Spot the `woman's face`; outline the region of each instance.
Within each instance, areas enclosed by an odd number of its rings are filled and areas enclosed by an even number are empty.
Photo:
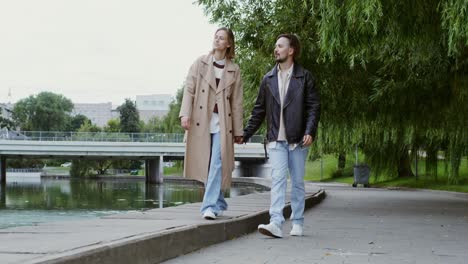
[[[215,34],[213,42],[213,49],[219,51],[226,51],[230,46],[228,39],[228,37],[227,32],[223,30],[220,30],[215,33]]]

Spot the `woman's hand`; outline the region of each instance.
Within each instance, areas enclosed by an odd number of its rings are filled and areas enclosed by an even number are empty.
[[[190,128],[190,119],[191,118],[187,117],[184,116],[180,118],[181,122],[181,126],[186,130],[189,130]]]

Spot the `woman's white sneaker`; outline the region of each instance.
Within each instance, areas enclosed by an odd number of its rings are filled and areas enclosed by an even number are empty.
[[[209,220],[214,220],[216,219],[216,215],[211,211],[213,210],[208,209],[204,212],[203,217],[204,219]]]
[[[290,235],[293,236],[302,236],[303,234],[303,229],[302,225],[297,224],[293,224],[292,229],[290,232]]]

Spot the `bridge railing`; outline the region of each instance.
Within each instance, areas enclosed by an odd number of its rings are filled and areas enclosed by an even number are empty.
[[[73,132],[51,131],[10,131],[2,130],[0,133],[0,139],[13,140],[38,141],[80,141],[103,142],[142,142],[165,143],[182,143],[184,138],[184,134],[178,133],[126,133],[104,132]],[[256,135],[252,137],[251,142],[256,143],[263,143],[263,136]]]

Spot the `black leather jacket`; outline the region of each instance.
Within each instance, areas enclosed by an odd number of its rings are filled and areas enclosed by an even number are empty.
[[[302,141],[304,135],[311,135],[315,141],[320,114],[320,99],[319,94],[315,86],[312,74],[301,66],[295,63],[283,107],[283,116],[287,141],[291,144],[298,143]],[[280,123],[280,114],[281,108],[278,84],[278,64],[273,69],[264,76],[259,91],[256,102],[246,128],[244,130],[244,142],[247,142],[250,137],[257,131],[266,116],[267,122],[267,138],[268,142],[277,141]]]

